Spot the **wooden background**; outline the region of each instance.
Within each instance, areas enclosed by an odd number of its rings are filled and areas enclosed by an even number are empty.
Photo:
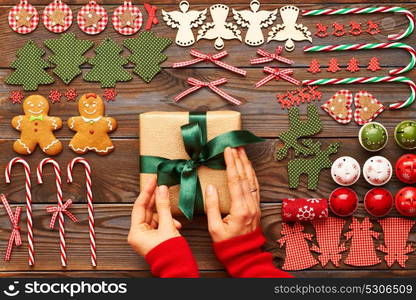
[[[107,104],[107,113],[118,120],[119,128],[112,136],[117,149],[111,155],[100,157],[92,153],[85,155],[92,165],[98,257],[98,268],[92,268],[90,264],[87,213],[83,170],[77,166],[74,185],[63,185],[65,199],[73,197],[76,203],[72,209],[79,219],[78,223],[66,222],[68,257],[68,266],[65,270],[59,265],[58,232],[48,229],[50,217],[45,211],[45,206],[56,202],[54,177],[50,167],[46,168],[44,185],[38,185],[32,171],[35,249],[36,253],[36,265],[31,269],[27,264],[25,213],[21,222],[24,245],[18,249],[14,248],[11,262],[0,261],[0,276],[75,276],[118,277],[125,276],[150,277],[149,267],[142,258],[132,251],[126,241],[129,226],[132,203],[138,195],[139,188],[138,147],[138,114],[154,110],[173,111],[204,110],[236,110],[242,113],[244,128],[268,139],[265,143],[248,147],[248,152],[257,172],[261,187],[262,225],[268,240],[265,249],[272,252],[276,266],[282,266],[284,253],[275,241],[279,238],[281,221],[280,212],[280,200],[285,197],[327,197],[336,186],[329,176],[329,169],[322,173],[318,192],[312,192],[305,189],[305,179],[296,191],[287,188],[286,161],[274,162],[274,153],[279,144],[276,135],[287,128],[287,112],[281,110],[275,98],[275,93],[295,89],[285,81],[274,81],[259,89],[254,89],[254,84],[263,77],[262,66],[250,66],[249,58],[254,57],[256,49],[235,41],[226,41],[225,48],[230,54],[224,61],[248,70],[246,78],[215,68],[210,64],[199,64],[187,69],[171,69],[172,62],[189,59],[189,48],[182,48],[172,45],[166,52],[169,58],[163,65],[163,71],[148,85],[135,76],[131,82],[117,84],[117,101]],[[13,204],[24,204],[24,176],[21,167],[15,167],[11,184],[5,185],[3,170],[9,160],[15,156],[11,146],[18,134],[10,125],[11,117],[22,113],[21,106],[12,104],[8,99],[9,91],[18,88],[5,85],[3,80],[10,72],[9,65],[15,58],[15,52],[30,38],[40,45],[44,39],[59,37],[47,31],[41,23],[33,33],[26,36],[13,33],[8,26],[7,15],[16,0],[0,0],[0,79],[0,192],[6,193]],[[406,65],[410,57],[402,50],[385,50],[321,54],[304,54],[302,48],[307,42],[299,42],[295,51],[284,55],[295,60],[295,77],[302,80],[334,75],[325,71],[315,77],[305,71],[312,58],[317,58],[324,69],[330,57],[336,57],[344,68],[352,56],[359,59],[362,70],[358,73],[352,74],[343,70],[335,75],[339,77],[386,75],[391,68]],[[298,19],[314,33],[316,22],[331,24],[335,22],[346,24],[351,20],[364,23],[369,19],[382,24],[382,33],[375,36],[370,35],[318,38],[314,36],[314,45],[322,44],[387,41],[387,35],[401,31],[408,25],[404,16],[389,14],[356,15],[358,16],[307,17]],[[201,216],[184,225],[182,232],[189,242],[198,262],[203,277],[227,276],[222,267],[213,255],[205,217]],[[370,268],[355,268],[344,265],[322,269],[319,265],[312,269],[293,273],[300,277],[366,277],[416,276],[416,254],[411,254],[405,271],[396,264],[390,269],[383,263]],[[337,140],[343,144],[335,157],[352,154],[362,165],[371,154],[361,148],[356,137],[359,127],[353,123],[345,126],[337,124],[320,109],[325,129],[318,135],[325,145]],[[190,76],[205,80],[213,80],[224,76],[230,81],[221,88],[245,102],[240,106],[233,106],[206,90],[192,94],[179,103],[174,103],[173,97],[188,87],[185,79]],[[400,120],[416,118],[416,105],[399,111],[386,111],[378,118],[388,129],[391,138],[386,148],[379,153],[394,162],[403,152],[393,141],[393,128]],[[385,104],[408,98],[409,90],[405,84],[344,85],[355,93],[365,88]],[[367,4],[356,0],[341,0],[331,4],[319,0],[303,1],[290,1],[302,9],[355,7]],[[161,0],[152,2],[158,6],[159,25],[152,27],[157,34],[174,39],[176,31],[166,26],[161,17],[160,9],[177,10],[177,2],[170,0]],[[81,38],[93,40],[97,43],[108,36],[121,43],[124,38],[115,32],[111,24],[98,36],[89,36],[81,32],[75,22],[69,30]],[[50,115],[61,117],[64,121],[77,114],[76,103],[64,102],[52,105]],[[66,147],[72,134],[66,126],[56,133],[66,146],[64,151],[56,157],[62,168],[76,155]],[[4,255],[10,231],[10,225],[4,209],[0,209],[0,255]],[[87,83],[78,78],[70,84],[80,94],[88,92],[102,93],[99,84]],[[364,69],[371,56],[379,56],[383,69],[375,74]],[[56,84],[39,88],[38,92],[46,97],[50,89],[66,90],[66,86],[56,77]],[[374,4],[399,5],[415,11],[415,4],[398,1],[366,1]],[[361,179],[353,187],[362,199],[371,186]],[[33,171],[45,155],[39,150],[27,158]],[[202,40],[193,46],[204,52],[214,51],[213,41]],[[264,1],[262,9],[273,9],[283,6],[287,1]],[[193,9],[203,9],[213,3],[207,0],[190,0]],[[394,194],[404,185],[394,177],[386,187]],[[342,86],[320,88],[326,101]],[[110,15],[122,0],[104,0],[105,7]],[[227,1],[222,2],[238,9],[248,6],[248,1]],[[40,13],[50,0],[31,0]],[[75,15],[85,0],[68,1]],[[415,34],[402,41],[415,46]],[[271,52],[278,44],[274,42],[262,46]],[[366,216],[361,204],[356,216]],[[405,75],[415,80],[416,70]],[[414,229],[409,239],[416,241]],[[94,54],[90,50],[87,54],[90,58]],[[145,20],[147,16],[141,4]],[[398,215],[394,210],[390,215]]]

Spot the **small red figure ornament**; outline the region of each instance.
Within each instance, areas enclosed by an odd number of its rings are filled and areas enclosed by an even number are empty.
[[[368,65],[367,69],[373,72],[375,72],[379,70],[381,70],[380,63],[379,64],[379,59],[376,57],[371,57],[371,58]]]
[[[307,71],[313,74],[315,74],[321,72],[319,61],[317,59],[313,59],[311,62]]]
[[[375,217],[381,217],[387,215],[393,207],[394,201],[392,194],[387,190],[383,188],[374,188],[366,193],[364,200],[364,205],[367,212],[371,215]]]
[[[395,167],[396,177],[401,181],[407,184],[415,184],[416,182],[416,155],[414,154],[403,154],[397,161],[395,165]]]
[[[327,33],[328,26],[326,26],[321,23],[317,23],[316,26],[317,31],[316,31],[315,35],[321,38],[327,37],[328,35],[328,31]]]
[[[358,197],[356,193],[352,189],[344,187],[341,187],[334,190],[331,194],[329,198],[329,206],[334,214],[338,216],[343,217],[349,216],[353,214],[357,208],[358,204]]]
[[[349,33],[352,35],[357,36],[361,34],[362,32],[361,23],[357,23],[353,21],[351,21],[350,24],[350,29]]]
[[[350,72],[352,73],[357,72],[360,70],[359,65],[359,64],[358,60],[354,57],[353,56],[350,60],[346,69]]]
[[[379,24],[374,22],[370,20],[367,23],[367,27],[366,31],[368,34],[373,35],[380,33],[381,30],[380,29]]]
[[[341,69],[336,58],[331,58],[329,62],[329,67],[328,65],[327,71],[330,72],[334,73],[340,71]]]
[[[345,27],[345,25],[337,23],[333,23],[333,33],[331,33],[335,36],[340,37],[346,34]]]
[[[410,186],[402,188],[402,189],[396,194],[395,199],[396,210],[401,214],[407,217],[416,217],[416,188],[411,186]]]

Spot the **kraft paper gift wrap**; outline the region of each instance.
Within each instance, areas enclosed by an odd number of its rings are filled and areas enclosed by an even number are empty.
[[[181,131],[181,126],[189,123],[189,112],[148,112],[140,115],[140,156],[156,156],[171,159],[190,159],[185,149],[183,138]],[[239,112],[231,111],[211,111],[206,113],[207,141],[227,132],[241,129],[241,120]],[[204,197],[206,186],[211,183],[216,186],[219,192],[220,206],[221,213],[228,213],[230,208],[230,198],[227,183],[226,171],[212,169],[205,166],[200,166],[197,170],[202,191]],[[169,188],[172,211],[173,215],[183,215],[178,206],[180,186],[176,185]],[[141,189],[153,178],[158,175],[155,174],[140,173],[140,185]],[[195,211],[195,214],[199,212]]]

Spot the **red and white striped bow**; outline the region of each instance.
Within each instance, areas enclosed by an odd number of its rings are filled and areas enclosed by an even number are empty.
[[[274,79],[279,80],[280,78],[289,82],[295,85],[300,85],[301,83],[300,81],[290,76],[290,75],[294,74],[292,69],[287,69],[281,70],[278,68],[264,67],[263,71],[270,74],[258,82],[257,82],[255,87],[257,88],[262,86]]]
[[[219,60],[228,55],[228,51],[223,51],[213,55],[211,54],[206,54],[194,49],[190,50],[190,55],[196,57],[195,59],[181,62],[178,62],[173,64],[173,68],[177,68],[184,67],[198,63],[203,61],[210,62],[220,67],[241,75],[246,77],[246,71],[233,66],[223,62]]]
[[[293,60],[286,58],[280,55],[282,54],[283,48],[282,46],[277,46],[279,47],[276,47],[275,53],[271,53],[263,49],[258,49],[257,52],[258,56],[259,55],[263,57],[255,58],[251,59],[250,62],[252,65],[257,64],[261,64],[274,61],[274,60],[287,64],[291,65],[295,62]]]
[[[12,231],[10,235],[4,260],[9,261],[10,260],[13,247],[14,244],[18,247],[22,245],[22,243],[19,224],[20,220],[20,217],[22,209],[21,207],[17,207],[14,214],[13,213],[11,208],[4,194],[1,194],[0,197],[9,217],[11,225],[12,225]]]
[[[145,28],[145,30],[150,30],[153,24],[155,25],[158,24],[158,20],[156,16],[156,13],[157,7],[149,4],[150,3],[144,3],[144,7],[146,10],[148,14],[148,17],[147,22]]]
[[[77,218],[70,212],[68,210],[69,208],[72,204],[72,200],[70,199],[68,199],[61,207],[58,203],[58,206],[50,206],[46,208],[46,210],[48,213],[52,213],[52,215],[49,227],[53,230],[58,214],[61,212],[67,215],[73,222],[77,222]]]
[[[217,87],[219,85],[223,84],[227,82],[227,78],[221,78],[217,80],[210,82],[204,82],[191,77],[187,79],[188,84],[192,85],[192,87],[184,91],[178,95],[174,98],[175,102],[179,102],[182,98],[199,89],[203,87],[207,87],[220,96],[230,102],[239,106],[242,102],[236,99]]]

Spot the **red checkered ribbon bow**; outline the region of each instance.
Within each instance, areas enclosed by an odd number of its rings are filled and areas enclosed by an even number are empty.
[[[295,85],[300,85],[301,83],[300,81],[290,76],[290,75],[294,74],[292,69],[287,69],[281,70],[278,68],[264,67],[263,71],[270,74],[261,80],[256,84],[256,88],[260,87],[264,85],[270,81],[274,79],[279,80],[280,78],[289,82]]]
[[[255,58],[251,59],[250,62],[252,64],[261,64],[274,61],[274,60],[287,64],[291,65],[295,62],[293,60],[280,56],[283,50],[283,46],[277,46],[279,47],[276,47],[275,53],[271,53],[263,49],[258,49],[257,52],[258,56],[259,55],[263,57]]]
[[[156,6],[153,6],[148,3],[144,3],[144,7],[146,10],[148,14],[148,17],[147,22],[145,28],[145,30],[150,30],[153,24],[155,25],[158,24],[158,20],[156,16],[156,12],[157,8]]]
[[[22,243],[19,224],[20,220],[20,217],[22,209],[21,207],[17,207],[14,214],[13,213],[11,208],[8,202],[6,197],[2,194],[1,193],[0,197],[9,217],[11,225],[12,225],[12,231],[10,235],[4,260],[9,261],[10,260],[13,247],[14,244],[18,247],[23,244]]]
[[[223,62],[219,60],[228,55],[228,51],[223,51],[213,55],[211,54],[206,54],[194,49],[190,50],[190,55],[196,57],[195,59],[181,62],[178,62],[173,64],[173,68],[177,68],[184,67],[201,62],[206,61],[206,62],[210,62],[220,67],[241,75],[246,77],[246,71],[233,66]]]
[[[46,210],[48,213],[52,213],[52,215],[49,227],[52,229],[53,229],[57,218],[59,213],[61,212],[67,215],[73,222],[77,222],[77,218],[70,212],[68,210],[69,208],[72,204],[72,200],[70,199],[68,199],[61,207],[58,203],[58,206],[50,206],[46,208]]]
[[[230,102],[234,104],[239,105],[242,103],[238,100],[226,93],[222,90],[217,87],[219,85],[223,84],[227,82],[227,78],[221,78],[217,80],[210,82],[204,82],[191,77],[187,79],[188,84],[192,85],[192,87],[184,91],[178,95],[174,98],[175,102],[179,101],[184,97],[193,92],[203,87],[207,87],[220,96]]]

